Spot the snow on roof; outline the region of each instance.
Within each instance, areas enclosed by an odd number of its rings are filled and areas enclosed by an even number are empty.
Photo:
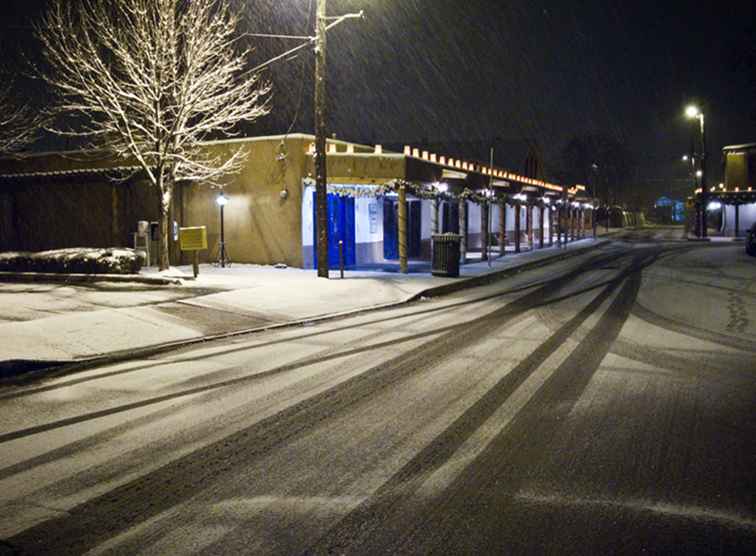
[[[752,143],[737,145],[732,145],[723,147],[722,151],[744,150],[748,150],[752,149],[756,150],[756,142]]]
[[[68,170],[18,173],[4,174],[0,174],[0,181],[13,181],[22,179],[57,178],[95,176],[118,174],[122,175],[137,172],[142,168],[135,166],[117,166],[119,167],[101,168],[88,168]]]
[[[292,133],[284,135],[254,136],[235,137],[215,140],[203,141],[201,145],[213,145],[236,144],[270,141],[279,141],[287,139],[315,141],[315,135],[303,133]],[[80,155],[84,153],[94,155],[103,153],[106,151],[96,150],[75,149],[73,150],[47,151],[17,153],[13,156],[7,157],[0,157],[0,161],[5,159],[12,160],[38,158],[53,156]],[[350,144],[360,147],[372,149],[374,148],[371,146],[330,137],[326,139],[328,143]]]

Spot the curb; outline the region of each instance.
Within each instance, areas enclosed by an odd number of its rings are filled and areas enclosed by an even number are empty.
[[[186,340],[179,340],[156,345],[118,351],[77,360],[61,362],[55,361],[0,361],[0,387],[25,384],[43,376],[51,378],[60,375],[108,364],[113,364],[150,356],[197,344],[274,330],[297,327],[354,316],[363,313],[399,307],[426,298],[438,297],[459,291],[485,285],[522,272],[550,265],[599,248],[611,242],[609,239],[598,239],[593,245],[562,252],[514,267],[490,272],[482,275],[461,279],[457,282],[427,288],[408,297],[403,300],[335,313],[330,313],[293,321],[282,322],[254,328],[203,336]],[[14,373],[9,364],[28,365],[26,372]]]
[[[139,283],[151,285],[182,285],[182,280],[175,278],[151,277],[134,274],[72,274],[50,273],[14,272],[0,271],[0,281],[7,282],[38,282],[75,283],[110,282],[121,283]]]

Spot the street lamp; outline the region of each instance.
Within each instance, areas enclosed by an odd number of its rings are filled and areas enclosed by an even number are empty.
[[[225,245],[224,215],[224,207],[228,204],[229,200],[222,190],[216,198],[216,203],[220,209],[220,231],[219,254],[219,258],[218,262],[223,269],[229,261]]]
[[[701,149],[700,162],[700,169],[697,173],[697,177],[700,172],[701,194],[701,216],[700,237],[703,239],[707,238],[707,218],[706,214],[707,200],[706,167],[706,151],[705,128],[705,118],[703,113],[696,105],[688,105],[685,110],[685,116],[689,119],[695,119],[699,120],[700,126]]]

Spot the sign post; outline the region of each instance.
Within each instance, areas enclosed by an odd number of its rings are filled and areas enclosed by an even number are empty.
[[[183,251],[191,251],[193,254],[193,271],[195,279],[199,273],[199,250],[207,250],[207,230],[205,226],[183,228],[185,227],[180,228],[179,233],[180,249]]]

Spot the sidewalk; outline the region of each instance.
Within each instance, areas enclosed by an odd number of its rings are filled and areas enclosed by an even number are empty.
[[[504,257],[490,262],[475,262],[462,266],[460,279],[436,277],[426,273],[401,274],[394,272],[347,271],[344,281],[338,278],[338,271],[332,271],[332,280],[318,280],[314,270],[236,264],[224,269],[202,264],[198,279],[193,279],[190,266],[172,269],[170,275],[183,279],[179,285],[156,286],[140,283],[42,284],[38,282],[0,284],[0,338],[0,373],[12,374],[21,370],[122,356],[168,345],[175,345],[229,334],[301,323],[406,302],[424,296],[438,295],[484,283],[510,273],[562,259],[603,244],[606,240],[584,239],[561,249],[556,247]],[[143,276],[158,275],[148,269]]]

